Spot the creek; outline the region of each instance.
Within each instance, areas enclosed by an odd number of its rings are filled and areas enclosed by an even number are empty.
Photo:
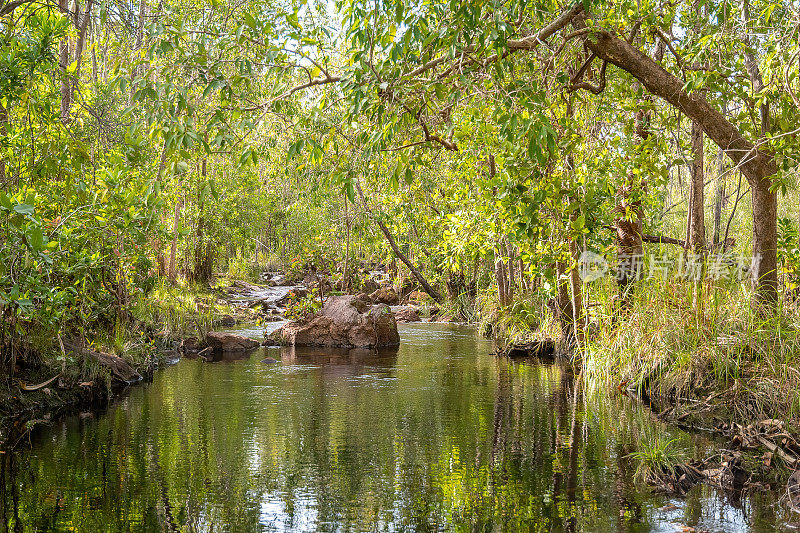
[[[492,345],[469,327],[425,323],[402,325],[400,350],[384,352],[265,348],[237,359],[213,363],[187,359],[156,373],[151,383],[134,387],[101,413],[78,413],[35,431],[18,451],[2,455],[2,524],[10,531],[453,531],[770,531],[790,529],[792,516],[774,494],[737,497],[699,484],[683,499],[655,494],[637,478],[631,454],[660,440],[694,458],[713,453],[714,441],[663,424],[640,402],[605,389],[580,385],[569,372],[556,365],[515,361],[491,355]],[[260,339],[264,329],[250,328],[237,331]],[[264,357],[279,359],[279,363],[262,364]]]

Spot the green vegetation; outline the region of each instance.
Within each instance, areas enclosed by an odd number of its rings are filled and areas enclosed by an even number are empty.
[[[726,403],[725,417],[740,420],[800,416],[800,396],[792,385],[798,372],[797,308],[800,285],[797,172],[800,111],[799,14],[795,3],[764,0],[675,2],[510,0],[506,2],[294,1],[139,0],[137,5],[101,0],[0,1],[0,368],[11,389],[21,373],[73,372],[75,383],[95,377],[85,358],[67,361],[60,343],[71,338],[151,368],[160,349],[185,336],[203,336],[219,314],[236,314],[218,291],[228,282],[279,270],[296,282],[309,276],[320,292],[292,303],[290,316],[302,316],[318,308],[324,291],[358,291],[369,286],[369,270],[384,266],[402,298],[415,290],[429,293],[422,313],[477,324],[503,344],[547,337],[559,339],[559,351],[592,382],[629,387],[666,402]],[[606,276],[594,281],[580,277],[588,256],[610,266]]]

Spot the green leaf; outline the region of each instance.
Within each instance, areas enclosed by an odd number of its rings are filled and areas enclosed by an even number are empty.
[[[5,192],[0,191],[0,207],[1,207],[7,210],[11,210],[12,208],[12,203],[8,196],[7,196]]]
[[[13,209],[16,213],[26,215],[32,215],[34,212],[34,206],[24,203],[13,205]]]
[[[41,228],[37,227],[30,228],[28,235],[28,242],[30,246],[33,251],[38,252],[42,250],[43,244],[43,234]]]

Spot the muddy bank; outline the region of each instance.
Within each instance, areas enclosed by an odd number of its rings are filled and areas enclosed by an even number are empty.
[[[630,397],[648,407],[658,420],[691,433],[710,435],[717,444],[715,453],[688,461],[672,462],[666,453],[644,478],[654,490],[672,495],[684,495],[695,485],[702,484],[722,490],[736,502],[749,492],[783,492],[789,498],[792,509],[800,514],[800,476],[792,477],[793,472],[800,471],[800,434],[792,419],[779,405],[755,401],[752,394],[739,381],[726,388],[708,388],[695,394],[670,392],[666,394],[655,392],[667,386],[655,375],[645,384],[634,384],[611,375],[606,379],[617,385],[609,387],[621,396]],[[568,361],[569,357],[558,353],[558,341],[548,339],[525,342],[512,342],[496,345],[495,355],[515,360],[524,359],[538,362],[559,360]],[[585,375],[576,366],[576,370],[585,379]],[[656,463],[655,456],[647,458]]]
[[[617,388],[620,394],[633,397],[650,408],[656,418],[663,422],[686,431],[710,435],[719,443],[717,452],[706,457],[696,458],[688,462],[661,466],[646,479],[655,490],[670,494],[682,495],[699,483],[723,490],[732,501],[740,501],[745,494],[758,492],[787,494],[789,508],[800,514],[800,490],[792,486],[798,484],[795,474],[800,466],[800,438],[795,427],[783,420],[773,417],[762,409],[753,412],[752,420],[744,421],[737,415],[747,399],[737,398],[735,390],[720,390],[698,399],[654,394],[649,390],[639,394],[633,389],[620,384]]]
[[[98,380],[73,382],[70,378],[63,378],[43,367],[25,369],[16,374],[11,382],[0,387],[0,449],[12,449],[25,440],[26,435],[38,426],[52,422],[63,416],[84,410],[98,410],[106,406],[109,401],[123,393],[131,387],[151,381],[154,371],[174,360],[162,356],[159,361],[153,361],[133,367],[139,376],[135,381],[130,382],[114,379],[102,382]],[[35,390],[26,390],[35,386]]]

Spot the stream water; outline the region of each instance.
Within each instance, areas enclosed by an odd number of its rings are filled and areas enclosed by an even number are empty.
[[[1,456],[2,525],[10,531],[557,531],[772,531],[793,529],[792,518],[774,494],[738,498],[699,485],[685,498],[660,497],[636,480],[635,463],[629,455],[658,439],[675,439],[671,445],[696,458],[711,452],[714,443],[663,425],[636,401],[608,391],[587,391],[557,366],[512,361],[490,355],[491,345],[469,328],[439,324],[401,325],[402,346],[395,352],[263,349],[239,360],[211,363],[186,359],[156,374],[152,383],[135,387],[101,414],[79,413],[35,432],[22,450]],[[261,363],[266,356],[281,360],[275,364]],[[242,332],[261,337],[261,328]]]

